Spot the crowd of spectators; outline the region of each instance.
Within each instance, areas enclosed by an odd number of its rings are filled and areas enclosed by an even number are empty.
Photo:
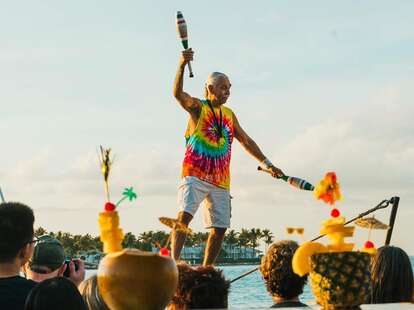
[[[96,275],[85,280],[85,264],[80,260],[67,261],[62,244],[56,239],[46,235],[38,238],[34,238],[34,215],[31,208],[21,203],[10,202],[0,204],[0,309],[15,310],[43,310],[56,309],[85,310],[110,309],[105,303],[99,291]],[[228,299],[231,283],[225,279],[222,271],[212,266],[193,267],[183,262],[178,262],[179,281],[176,292],[168,306],[169,310],[228,308]],[[402,249],[392,246],[385,246],[378,249],[377,254],[372,258],[371,271],[372,283],[371,296],[367,297],[367,303],[413,302],[413,273],[409,257]],[[267,289],[273,300],[272,308],[293,307],[309,307],[301,302],[300,297],[307,282],[307,276],[300,277],[292,271],[292,258],[299,245],[293,241],[280,241],[271,245],[261,263],[260,270]]]

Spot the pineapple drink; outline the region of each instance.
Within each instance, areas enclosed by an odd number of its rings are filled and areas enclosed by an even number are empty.
[[[116,210],[123,201],[127,199],[131,201],[137,198],[137,194],[131,188],[125,188],[121,199],[115,203],[110,202],[109,187],[109,177],[113,160],[110,156],[111,149],[105,149],[101,146],[101,169],[104,179],[106,198],[105,211],[99,213],[98,220],[101,240],[106,254],[99,264],[97,275],[97,282],[100,294],[109,308],[114,310],[135,309],[149,310],[165,308],[175,292],[178,281],[178,271],[174,260],[169,257],[162,256],[154,253],[142,251],[135,249],[122,249],[122,242],[124,235],[120,227],[119,216]]]
[[[371,280],[369,268],[371,259],[369,253],[346,251],[344,252],[334,252],[318,253],[311,256],[310,261],[310,275],[312,291],[318,304],[319,304],[325,309],[353,308],[365,303],[370,293],[370,282]]]
[[[369,294],[370,286],[370,274],[369,270],[370,260],[370,255],[362,252],[352,252],[354,244],[345,242],[345,238],[353,237],[354,227],[348,226],[344,226],[345,222],[345,218],[340,216],[339,210],[334,208],[331,212],[331,218],[323,222],[320,233],[326,235],[330,242],[327,246],[317,242],[306,242],[298,248],[292,260],[293,271],[300,276],[310,273],[311,284],[312,290],[317,302],[325,309],[333,309],[353,307],[364,303],[366,298]],[[315,190],[315,196],[328,204],[332,205],[342,197],[340,192],[335,173],[330,172],[326,176],[318,185]]]
[[[104,178],[105,192],[106,194],[107,202],[105,205],[105,212],[99,212],[98,222],[100,231],[100,238],[103,243],[104,247],[104,253],[109,253],[116,252],[122,250],[123,233],[119,226],[119,219],[118,212],[115,210],[116,206],[110,202],[109,185],[109,177],[111,170],[113,159],[110,155],[112,153],[110,148],[106,149],[100,146],[101,158],[100,156],[101,168],[101,172]]]
[[[345,220],[344,216],[336,218],[330,219],[323,222],[323,226],[320,232],[321,234],[325,234],[331,242],[327,247],[328,252],[335,252],[352,251],[354,244],[352,243],[345,243],[343,238],[352,237],[354,232],[354,227],[350,226],[344,227]]]
[[[119,227],[119,217],[118,213],[115,209],[108,211],[107,206],[114,205],[111,203],[107,203],[105,209],[106,211],[99,213],[98,221],[99,225],[100,233],[100,238],[103,243],[103,247],[104,253],[111,253],[123,250],[122,249],[122,241],[124,237],[123,231]]]

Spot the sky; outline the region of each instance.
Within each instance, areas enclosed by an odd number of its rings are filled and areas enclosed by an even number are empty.
[[[34,208],[37,226],[52,231],[98,234],[97,217],[105,202],[97,152],[99,145],[112,148],[115,155],[110,187],[113,199],[121,198],[122,188],[133,186],[138,194],[138,201],[123,204],[119,209],[122,229],[138,234],[147,230],[164,229],[156,218],[163,216],[175,216],[178,210],[176,199],[184,150],[184,133],[188,116],[172,97],[172,87],[181,47],[175,28],[175,12],[181,9],[188,24],[189,43],[195,52],[193,64],[194,78],[185,77],[184,88],[191,95],[201,98],[206,77],[212,71],[225,72],[231,78],[232,92],[227,105],[233,109],[245,131],[256,141],[266,156],[287,174],[304,178],[316,185],[329,170],[337,173],[344,197],[336,206],[347,220],[393,196],[401,197],[392,243],[414,255],[414,240],[411,222],[414,218],[414,87],[414,28],[412,24],[413,1],[270,1],[251,2],[229,1],[48,1],[3,1],[0,16],[0,185],[7,200],[24,202]],[[286,234],[286,226],[305,227],[305,240],[318,236],[321,222],[329,217],[329,207],[316,200],[310,192],[300,191],[257,171],[257,162],[235,141],[233,145],[232,169],[232,228],[269,228],[278,239],[297,238]],[[357,229],[354,240],[359,248],[368,237],[367,230]],[[385,231],[373,231],[372,237],[377,246],[385,241]],[[203,230],[202,216],[199,211],[191,226],[196,230]],[[390,208],[375,213],[378,219],[388,223]]]

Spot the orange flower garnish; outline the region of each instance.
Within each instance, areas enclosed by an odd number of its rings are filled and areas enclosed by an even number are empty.
[[[336,201],[341,199],[342,197],[339,184],[337,181],[337,177],[335,173],[336,172],[328,172],[325,176],[323,180],[319,182],[314,191],[315,197],[331,205],[335,204]]]

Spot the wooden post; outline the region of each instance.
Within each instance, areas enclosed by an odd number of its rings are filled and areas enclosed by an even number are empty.
[[[391,202],[393,205],[390,217],[389,226],[385,242],[385,245],[389,245],[393,231],[393,229],[397,212],[399,203],[399,197],[392,197]]]

